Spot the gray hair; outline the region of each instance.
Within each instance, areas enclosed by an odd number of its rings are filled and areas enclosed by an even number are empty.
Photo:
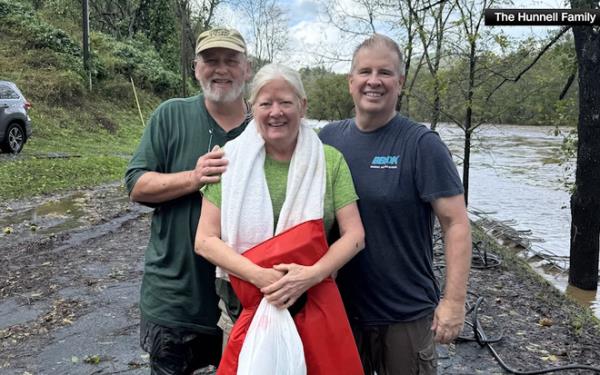
[[[297,71],[282,64],[276,63],[272,63],[264,66],[256,73],[251,84],[249,101],[253,104],[260,90],[268,83],[278,78],[281,78],[287,82],[293,89],[299,99],[305,99],[307,98],[301,78],[300,74]]]
[[[375,33],[371,36],[358,45],[354,51],[352,58],[351,69],[350,71],[353,72],[355,68],[357,54],[358,54],[360,50],[369,48],[378,47],[383,47],[392,51],[396,53],[399,61],[398,72],[400,76],[405,76],[405,67],[404,62],[403,55],[397,43],[392,39],[384,35]]]

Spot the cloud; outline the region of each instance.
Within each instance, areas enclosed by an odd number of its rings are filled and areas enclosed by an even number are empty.
[[[294,67],[299,68],[309,66],[323,66],[338,72],[347,72],[349,69],[349,62],[353,50],[354,44],[340,43],[344,38],[341,32],[334,26],[324,22],[318,21],[301,21],[290,28],[290,50],[288,63]]]
[[[314,21],[319,18],[320,10],[321,5],[317,1],[313,0],[292,0],[288,2],[282,1],[283,5],[289,10],[290,26],[293,26],[297,24],[302,21]]]

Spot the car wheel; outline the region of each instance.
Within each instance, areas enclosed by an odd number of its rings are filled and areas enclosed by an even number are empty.
[[[15,123],[9,124],[4,142],[1,146],[2,150],[6,152],[15,153],[19,153],[22,149],[25,142],[25,135],[23,130],[19,124]]]

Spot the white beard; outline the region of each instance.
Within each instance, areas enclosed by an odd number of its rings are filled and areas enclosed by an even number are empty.
[[[201,86],[205,97],[209,100],[216,102],[232,102],[238,99],[241,95],[244,88],[244,84],[238,84],[234,83],[231,89],[226,90],[216,89],[211,88],[210,82],[206,82],[200,81]]]

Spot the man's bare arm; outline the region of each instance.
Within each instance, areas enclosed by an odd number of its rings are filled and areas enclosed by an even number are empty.
[[[432,204],[433,209],[440,223],[444,237],[446,264],[446,278],[443,298],[436,309],[432,328],[435,332],[435,341],[442,343],[448,343],[455,339],[461,332],[464,322],[466,293],[471,259],[471,232],[463,195],[459,195],[451,197],[437,199]]]
[[[160,203],[175,199],[199,190],[204,184],[217,183],[220,179],[220,175],[226,170],[227,160],[223,158],[224,152],[217,145],[212,151],[200,157],[197,162],[195,169],[187,171],[172,173],[161,173],[149,171],[140,176],[131,192],[130,197],[133,201],[144,203]]]

